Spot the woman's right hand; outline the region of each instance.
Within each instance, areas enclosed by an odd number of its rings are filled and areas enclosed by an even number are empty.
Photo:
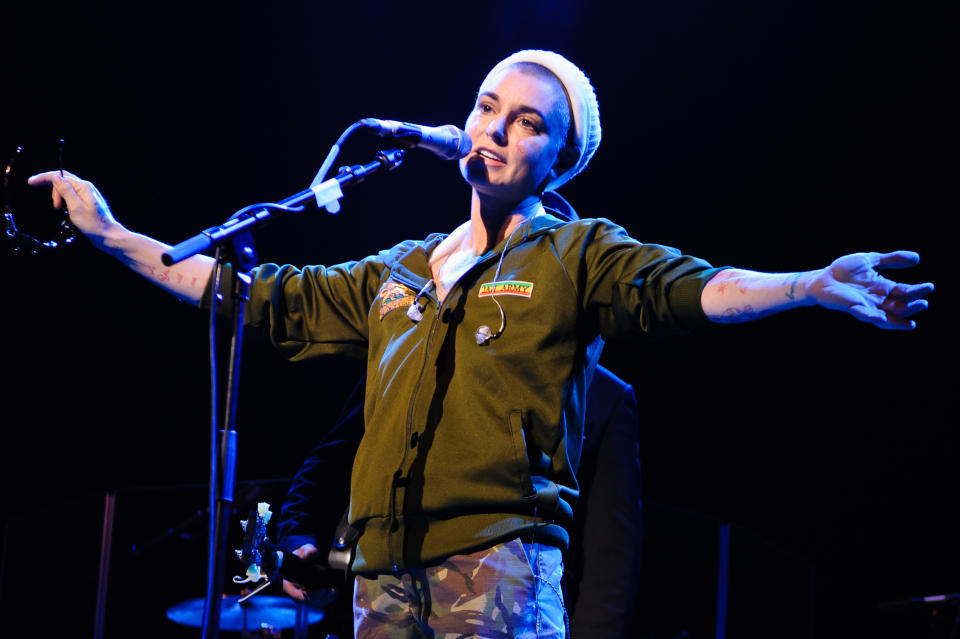
[[[58,209],[66,208],[72,225],[99,246],[103,245],[105,238],[112,230],[123,229],[111,212],[106,200],[94,184],[68,172],[50,171],[31,176],[27,181],[32,186],[51,185],[53,206]]]

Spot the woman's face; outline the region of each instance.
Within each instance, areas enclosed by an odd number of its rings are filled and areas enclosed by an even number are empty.
[[[475,106],[466,122],[465,128],[472,141],[472,152],[460,161],[461,174],[479,193],[506,202],[517,203],[537,192],[539,185],[547,178],[565,141],[567,131],[563,123],[562,110],[566,108],[567,99],[560,82],[511,67],[485,79],[480,88]]]

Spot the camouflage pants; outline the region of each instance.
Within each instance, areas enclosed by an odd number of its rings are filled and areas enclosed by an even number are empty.
[[[449,639],[474,637],[486,639],[565,639],[567,622],[560,582],[563,570],[561,550],[540,544],[527,544],[514,540],[475,553],[452,556],[439,565],[407,572],[356,578],[354,598],[354,627],[356,639],[389,639],[414,638]]]

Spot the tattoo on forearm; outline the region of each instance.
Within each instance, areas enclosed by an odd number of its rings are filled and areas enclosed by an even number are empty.
[[[723,312],[722,317],[726,320],[732,322],[748,321],[757,317],[761,314],[756,313],[751,305],[746,305],[741,308],[729,307]]]
[[[773,314],[775,311],[769,309],[765,310],[758,310],[749,304],[742,307],[728,307],[719,317],[714,319],[715,322],[728,324],[743,323],[763,318]]]
[[[160,269],[156,266],[140,262],[134,262],[134,267],[140,270],[145,275],[162,283],[168,282],[173,276],[176,280],[176,284],[182,284],[185,279],[185,275],[172,269]],[[192,277],[190,281],[190,287],[197,287],[197,277]]]
[[[141,265],[149,276],[160,282],[164,282],[169,279],[170,271],[169,269],[158,270],[155,266],[141,263]]]
[[[716,278],[717,293],[722,296],[727,294],[729,288],[731,287],[741,294],[746,294],[748,290],[748,285],[741,278],[740,274],[733,270],[729,270],[720,273]]]

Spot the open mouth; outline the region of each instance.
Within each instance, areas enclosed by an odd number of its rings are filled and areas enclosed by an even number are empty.
[[[484,158],[490,159],[498,162],[505,163],[505,161],[502,157],[491,151],[487,149],[479,149],[477,152],[478,155]]]

